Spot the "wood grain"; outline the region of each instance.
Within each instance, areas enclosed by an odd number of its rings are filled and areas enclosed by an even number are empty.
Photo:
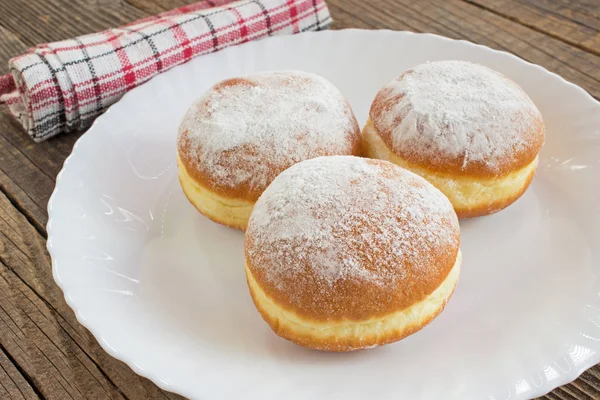
[[[101,1],[77,0],[11,0],[2,2],[2,12],[0,12],[0,25],[12,32],[23,42],[30,46],[38,44],[66,39],[71,37],[103,30],[111,27],[120,26],[149,15],[122,0]]]
[[[600,57],[600,21],[585,17],[581,12],[568,12],[559,2],[547,0],[466,0],[471,4],[476,5],[491,12],[530,28],[534,30]]]
[[[17,368],[14,361],[0,344],[0,398],[4,399],[27,400],[37,399],[40,397],[33,387],[27,382],[27,378],[25,378]]]
[[[129,367],[109,356],[86,329],[79,324],[52,278],[50,260],[45,247],[46,204],[53,189],[56,176],[80,134],[62,135],[41,144],[34,144],[5,110],[0,110],[0,398],[31,399],[39,398],[76,399],[180,399],[180,397],[161,390],[149,381],[136,375]],[[588,90],[595,98],[600,98],[600,1],[596,0],[371,0],[327,0],[334,18],[334,28],[393,29],[436,33],[453,38],[464,39],[513,53],[527,60],[541,65]],[[191,3],[197,0],[0,0],[0,74],[6,72],[6,61],[36,43],[58,40],[121,25],[146,16]],[[552,391],[542,399],[600,399],[600,365],[587,371],[577,381]]]
[[[18,209],[22,211],[39,232],[45,235],[45,226],[47,222],[46,206],[53,189],[56,177],[80,133],[65,134],[43,143],[34,143],[23,131],[19,123],[4,110],[0,115],[0,178],[0,188],[5,193]]]
[[[194,3],[197,1],[185,0],[164,0],[160,1],[152,0],[124,0],[129,4],[151,15],[157,14],[177,8],[190,4]]]
[[[8,60],[13,57],[23,53],[27,50],[28,46],[18,38],[15,34],[1,26],[0,27],[0,75],[8,73]]]
[[[54,181],[57,175],[60,171],[66,158],[70,154],[76,140],[80,137],[82,133],[72,133],[59,135],[51,140],[40,143],[33,142],[28,136],[23,134],[20,124],[12,117],[4,113],[0,114],[0,137],[13,147],[15,152],[21,157],[27,159],[34,167]]]
[[[46,206],[49,198],[54,187],[54,181],[38,168],[30,161],[23,157],[19,151],[0,135],[0,182],[0,189],[18,206],[39,231],[44,231],[47,220]]]

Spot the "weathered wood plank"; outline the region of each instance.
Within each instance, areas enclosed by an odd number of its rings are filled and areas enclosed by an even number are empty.
[[[150,15],[154,15],[177,8],[190,4],[197,2],[199,0],[125,0],[126,2],[135,7],[142,10]]]
[[[574,384],[569,384],[555,389],[552,393],[562,400],[597,400],[592,396],[582,392],[578,390]],[[542,398],[542,400],[547,400],[543,398]]]
[[[559,390],[552,391],[554,392],[549,393],[543,397],[538,398],[537,400],[543,399],[544,400],[565,400],[565,399],[560,397],[556,394],[558,391]]]
[[[333,23],[331,27],[333,29],[355,28],[364,29],[372,29],[376,27],[376,24],[372,22],[367,19],[357,17],[354,15],[345,11],[343,7],[342,7],[332,3],[328,4],[332,16],[334,16]]]
[[[579,389],[579,386],[576,380],[573,384],[567,385],[560,387],[552,392],[562,399],[576,399],[580,400],[587,399],[592,400],[594,399],[592,395],[583,391]]]
[[[23,53],[27,50],[28,46],[23,42],[14,34],[8,30],[1,26],[0,27],[0,75],[8,73],[8,60],[13,57]]]
[[[14,151],[19,153],[41,172],[46,174],[53,182],[62,168],[64,161],[71,151],[76,141],[83,133],[71,133],[58,135],[40,143],[35,143],[25,132],[19,122],[6,112],[0,112],[0,136],[15,149]]]
[[[0,193],[0,262],[10,267],[10,271],[31,292],[27,294],[36,305],[41,301],[44,305],[43,311],[45,316],[52,320],[53,328],[57,330],[62,343],[69,347],[70,352],[77,355],[81,360],[92,364],[111,385],[116,385],[122,393],[130,399],[160,399],[168,398],[175,399],[179,397],[161,390],[149,381],[137,375],[123,363],[109,356],[99,345],[90,333],[78,323],[72,311],[65,302],[62,293],[53,281],[50,260],[45,247],[45,240],[8,201],[4,196]],[[0,298],[0,307],[4,305],[4,299]],[[81,383],[87,385],[86,381]]]
[[[148,14],[134,7],[122,0],[100,1],[74,0],[70,1],[58,0],[18,0],[16,1],[3,1],[0,14],[0,24],[15,35],[23,42],[31,46],[37,44],[61,40],[76,36],[104,30],[108,28],[122,25],[144,17]]]
[[[47,222],[46,205],[53,190],[56,177],[75,142],[81,134],[66,134],[58,136],[42,143],[35,143],[25,133],[18,122],[8,114],[7,110],[1,110],[0,115],[0,188],[10,199],[28,218],[41,233],[45,234],[45,226]]]
[[[20,373],[10,358],[0,346],[0,398],[13,400],[34,400],[40,398],[32,386],[28,383],[26,378]]]
[[[414,9],[409,5],[397,3],[374,7],[359,0],[333,0],[329,2],[334,21],[337,19],[337,10],[342,8],[342,3],[344,12],[368,22],[370,26],[376,29],[382,29],[405,30],[415,32],[428,32],[437,34],[456,39],[466,39],[460,29],[441,23],[435,19],[429,17],[427,13],[423,14],[419,9]],[[341,27],[352,27],[352,19],[348,19],[348,24]]]
[[[584,385],[588,388],[589,392],[596,394],[600,397],[600,365],[588,370],[583,374],[581,376],[577,381],[579,384]]]
[[[36,167],[28,160],[5,139],[0,135],[0,191],[7,194],[11,201],[21,210],[40,232],[45,232],[45,226],[47,222],[46,206],[51,193],[54,187],[54,181]]]
[[[37,230],[45,234],[45,224],[47,220],[47,215],[45,210],[40,207],[15,183],[7,175],[0,171],[0,194],[6,195],[9,199],[24,215]],[[4,160],[0,155],[0,161]]]
[[[581,13],[576,14],[576,20],[572,15],[568,17],[558,2],[545,0],[513,0],[509,1],[503,0],[465,0],[471,4],[476,5],[518,23],[596,55],[600,55],[600,32],[591,21],[581,22]],[[600,1],[595,7],[600,10]]]

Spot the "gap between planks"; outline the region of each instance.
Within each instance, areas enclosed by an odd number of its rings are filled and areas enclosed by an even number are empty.
[[[20,367],[12,357],[6,350],[0,342],[0,385],[2,385],[7,396],[11,399],[23,399],[27,400],[34,399],[43,399],[43,396],[36,387],[31,377],[24,371]]]

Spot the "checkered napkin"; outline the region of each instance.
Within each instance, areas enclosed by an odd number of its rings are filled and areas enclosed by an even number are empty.
[[[27,54],[12,59],[9,63],[11,74],[0,77],[0,102],[5,103],[12,114],[18,118],[31,137],[38,142],[60,133],[87,128],[97,116],[122,97],[125,92],[159,74],[196,56],[217,51],[226,47],[271,35],[293,34],[305,31],[326,29],[332,20],[324,0],[213,0],[201,2],[138,21],[124,27],[53,43],[39,45]]]

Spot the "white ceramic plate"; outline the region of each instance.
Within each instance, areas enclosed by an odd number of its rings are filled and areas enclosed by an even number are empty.
[[[163,74],[126,95],[79,140],[61,172],[49,206],[48,247],[53,259],[53,274],[81,323],[91,330],[105,350],[163,388],[193,398],[206,400],[225,399],[521,399],[535,397],[576,378],[582,371],[600,361],[600,104],[578,87],[545,70],[516,57],[473,44],[432,35],[401,32],[348,30],[304,34],[258,41],[199,58]],[[446,310],[426,329],[396,344],[349,354],[329,354],[306,350],[275,336],[255,311],[245,283],[242,233],[215,224],[198,214],[186,200],[178,184],[175,163],[175,138],[179,121],[191,102],[212,84],[224,78],[260,70],[297,69],[311,71],[330,79],[348,98],[362,124],[376,90],[403,71],[425,60],[460,59],[478,62],[502,72],[520,84],[540,108],[547,125],[547,142],[542,153],[539,171],[532,186],[518,202],[497,215],[461,222],[464,259],[460,282]]]

